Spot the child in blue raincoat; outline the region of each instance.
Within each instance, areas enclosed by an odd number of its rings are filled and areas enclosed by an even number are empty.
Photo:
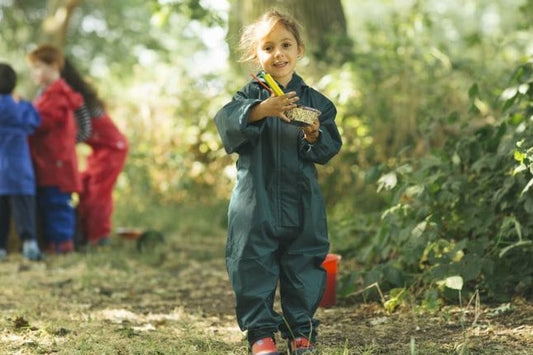
[[[326,274],[322,264],[329,250],[325,206],[318,182],[315,164],[325,164],[340,151],[342,143],[335,121],[336,109],[333,103],[323,95],[309,86],[295,72],[296,63],[303,54],[304,48],[297,23],[286,15],[273,10],[263,15],[257,22],[245,28],[241,41],[245,61],[255,62],[278,83],[283,92],[278,96],[271,94],[263,82],[251,80],[215,115],[215,122],[227,153],[238,153],[237,182],[231,197],[228,214],[229,224],[226,251],[226,265],[236,298],[236,314],[240,329],[246,330],[251,354],[279,354],[275,341],[275,334],[279,329],[292,355],[314,352],[318,322],[314,316],[325,289]],[[298,105],[308,106],[321,112],[320,116],[312,124],[303,126],[290,120],[288,113]],[[280,289],[282,315],[274,310],[274,300],[278,282]]]
[[[37,242],[36,229],[36,182],[28,145],[28,137],[40,123],[40,117],[32,104],[26,101],[16,101],[12,94],[16,84],[16,74],[10,65],[0,62],[0,258],[5,258],[7,254],[7,245],[11,215],[15,221],[17,232],[22,241],[22,253],[29,260],[40,260],[42,255]]]

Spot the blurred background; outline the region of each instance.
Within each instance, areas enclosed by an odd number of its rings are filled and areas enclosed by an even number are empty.
[[[106,102],[112,118],[129,138],[132,150],[116,188],[115,226],[153,228],[171,234],[180,222],[180,207],[193,207],[198,219],[207,218],[223,229],[226,222],[226,206],[235,180],[235,156],[226,156],[213,121],[214,114],[258,69],[238,64],[234,50],[241,27],[272,6],[292,12],[305,28],[306,54],[296,68],[306,81],[337,103],[337,122],[345,143],[340,154],[318,170],[328,207],[332,249],[352,263],[341,292],[346,295],[377,282],[386,290],[407,290],[430,305],[446,296],[437,282],[459,274],[470,292],[482,292],[495,300],[533,289],[531,254],[533,200],[529,197],[530,165],[529,129],[531,98],[529,62],[533,53],[533,0],[360,0],[276,1],[254,0],[0,0],[0,60],[11,63],[19,74],[18,94],[31,100],[37,91],[29,75],[26,54],[40,43],[56,43],[90,79]],[[81,156],[87,148],[79,146]]]

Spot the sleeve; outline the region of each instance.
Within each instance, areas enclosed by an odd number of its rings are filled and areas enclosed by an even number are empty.
[[[63,114],[67,108],[67,103],[63,96],[57,93],[50,93],[38,100],[36,104],[36,108],[41,118],[41,124],[39,127],[39,131],[48,131],[56,126],[60,126],[65,125],[68,117]]]
[[[263,121],[256,122],[251,124],[247,122],[250,109],[261,101],[260,99],[252,99],[243,91],[239,91],[233,98],[231,102],[227,103],[215,116],[214,120],[225,149],[228,154],[239,151],[245,144],[255,144],[261,132],[263,125]]]
[[[91,116],[87,106],[84,104],[74,111],[77,127],[77,131],[76,142],[82,142],[86,140],[90,137],[92,129]]]
[[[30,134],[34,132],[36,128],[40,125],[41,121],[39,114],[35,108],[32,103],[31,103],[22,99],[19,103],[21,110],[23,118],[26,131]]]
[[[334,156],[339,152],[342,145],[342,139],[335,123],[335,119],[337,111],[332,102],[324,98],[326,104],[319,109],[322,113],[320,116],[320,132],[318,140],[313,144],[308,143],[303,137],[303,133],[301,134],[299,142],[299,152],[301,157],[306,160],[312,161],[319,164],[325,164]]]

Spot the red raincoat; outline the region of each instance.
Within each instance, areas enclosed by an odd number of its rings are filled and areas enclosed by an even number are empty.
[[[83,99],[81,95],[73,91],[62,79],[58,79],[46,88],[40,96],[35,100],[34,104],[41,117],[41,124],[29,139],[30,149],[36,175],[37,187],[58,187],[63,193],[78,192],[82,189],[75,146],[77,129],[73,112],[83,104]]]

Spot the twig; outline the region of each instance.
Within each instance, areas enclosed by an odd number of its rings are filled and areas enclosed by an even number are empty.
[[[347,295],[347,297],[352,296],[356,296],[363,293],[369,289],[373,287],[376,287],[380,296],[382,304],[384,305],[386,301],[380,288],[378,283],[376,282],[374,283],[369,285],[362,290],[352,293]]]

